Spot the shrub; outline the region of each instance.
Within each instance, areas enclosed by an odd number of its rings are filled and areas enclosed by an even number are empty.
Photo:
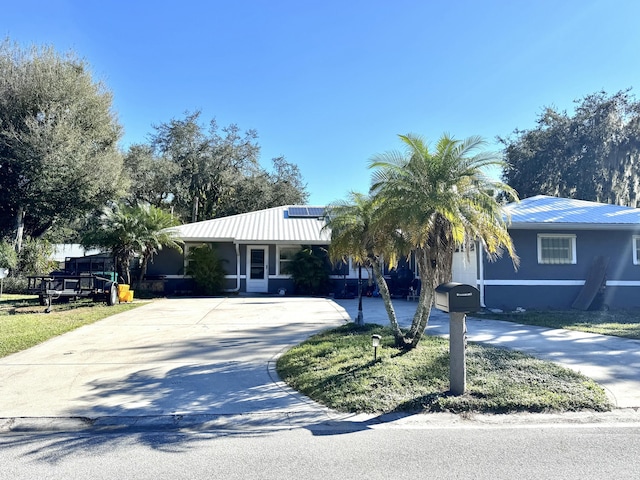
[[[21,275],[28,275],[47,274],[58,267],[56,263],[50,259],[53,252],[53,247],[48,241],[39,239],[27,238],[23,243],[22,248],[18,255],[18,270]]]
[[[188,266],[185,274],[192,276],[196,285],[196,294],[213,295],[219,294],[222,290],[226,273],[223,266],[224,261],[219,258],[214,248],[209,245],[204,245],[190,249],[188,256]]]
[[[330,273],[331,269],[326,250],[316,247],[307,246],[297,252],[287,267],[285,273],[291,275],[295,288],[296,294],[303,295],[325,295],[329,293],[331,289]]]
[[[28,282],[26,277],[16,276],[10,276],[2,280],[3,284],[3,293],[12,294],[24,294],[28,293],[27,290]]]
[[[0,268],[7,268],[11,270],[15,269],[18,263],[18,257],[14,247],[12,244],[4,240],[0,241]]]

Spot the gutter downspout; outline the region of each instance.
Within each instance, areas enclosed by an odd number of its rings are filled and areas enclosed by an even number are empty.
[[[222,290],[226,293],[236,293],[240,291],[240,274],[241,260],[240,255],[239,244],[238,243],[234,243],[236,252],[236,273],[237,271],[236,280],[236,286],[234,289],[230,289]]]
[[[485,295],[484,272],[484,262],[483,249],[479,248],[481,247],[480,242],[478,242],[476,248],[476,252],[478,252],[479,272],[479,283],[480,303],[481,307],[486,308],[485,301]]]

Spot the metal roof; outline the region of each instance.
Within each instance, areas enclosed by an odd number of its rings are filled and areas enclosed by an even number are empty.
[[[619,229],[640,228],[640,209],[580,200],[540,195],[524,199],[522,201],[507,204],[504,209],[506,214],[510,217],[510,228],[518,228],[522,229],[533,228],[568,228],[577,229],[600,228]]]
[[[323,216],[289,216],[289,210],[299,214],[304,208],[306,212],[320,213],[324,211],[324,207],[298,206],[283,206],[226,217],[219,218],[183,225],[175,228],[178,236],[184,241],[232,241],[238,243],[260,243],[269,242],[299,244],[329,244],[331,235],[328,229],[323,230],[325,223]]]
[[[325,217],[313,215],[325,211],[323,206],[283,206],[258,211],[183,225],[175,228],[178,235],[182,240],[190,242],[201,241],[225,241],[241,243],[329,244],[331,237],[330,229],[325,229]],[[640,231],[640,209],[580,200],[539,195],[505,205],[504,210],[510,220],[509,229],[545,229],[549,230],[568,229],[636,229]]]

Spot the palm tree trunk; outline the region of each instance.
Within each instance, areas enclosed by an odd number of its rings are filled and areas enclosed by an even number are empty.
[[[129,265],[130,263],[130,259],[128,255],[123,255],[117,252],[115,256],[117,265],[116,270],[121,277],[124,284],[130,285],[130,269]]]
[[[429,321],[431,309],[433,304],[435,287],[441,283],[451,281],[451,267],[453,255],[454,245],[451,241],[446,242],[442,242],[442,239],[447,239],[447,232],[440,230],[436,230],[435,238],[440,240],[443,245],[436,251],[435,263],[432,263],[432,258],[431,251],[425,248],[421,248],[416,252],[422,285],[419,300],[419,305],[413,320],[411,328],[407,336],[411,339],[412,348],[417,346],[425,331]]]
[[[380,264],[376,258],[370,258],[375,278],[388,315],[397,345],[402,346],[406,345],[405,337],[399,326],[394,308],[391,300],[391,296],[385,279],[382,273],[382,269]]]
[[[136,288],[139,292],[141,290],[141,286],[145,275],[147,270],[149,259],[148,254],[147,256],[146,254],[142,256],[142,260],[140,269],[140,273],[139,277],[137,281]]]
[[[420,305],[418,309],[421,313],[420,318],[414,329],[414,325],[412,323],[411,348],[416,348],[423,335],[429,322],[433,299],[433,290],[428,288],[429,289],[422,289],[419,300]]]
[[[433,268],[428,250],[421,248],[416,251],[416,255],[421,283],[421,288],[418,302],[418,306],[415,313],[410,330],[406,336],[411,339],[412,347],[415,347],[424,333],[430,317],[430,313],[433,300],[433,286],[430,279],[433,278]]]

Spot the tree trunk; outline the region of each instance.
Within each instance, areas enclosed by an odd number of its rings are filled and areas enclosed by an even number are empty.
[[[423,335],[429,320],[431,308],[433,300],[433,277],[435,273],[433,268],[428,250],[422,248],[417,250],[416,255],[421,283],[421,287],[417,310],[412,321],[412,325],[407,336],[411,342],[412,348],[416,347]]]
[[[196,195],[193,200],[192,218],[192,222],[194,223],[198,221],[199,201],[199,197]]]
[[[16,218],[16,231],[15,248],[18,253],[21,253],[24,231],[24,224],[25,212],[24,207],[20,206],[17,213]]]
[[[381,296],[384,302],[397,345],[400,346],[405,346],[406,344],[405,338],[399,326],[393,305],[391,300],[391,296],[386,281],[383,276],[381,267],[377,259],[373,258],[370,258],[375,278],[377,282]]]
[[[114,264],[116,275],[120,278],[116,278],[116,282],[130,285],[130,269],[129,271],[130,258],[127,256],[116,252],[114,255]]]
[[[439,284],[451,281],[453,254],[455,246],[450,237],[451,237],[445,223],[438,227],[433,235],[433,243],[440,246],[436,248],[420,248],[416,253],[421,282],[421,291],[418,303],[419,303],[411,328],[407,336],[411,342],[411,348],[415,348],[424,334],[428,323],[435,293],[435,289]]]
[[[414,329],[414,325],[412,325],[412,330],[413,334],[411,338],[411,347],[415,349],[424,334],[430,318],[430,314],[432,306],[434,293],[432,289],[428,288],[426,289],[421,289],[419,300],[419,305],[418,309],[421,313],[419,320]]]
[[[130,285],[131,283],[130,268],[129,266],[130,262],[128,258],[127,260],[123,262],[122,268],[124,280],[125,280],[125,284]]]
[[[149,259],[147,255],[143,255],[142,260],[140,271],[140,273],[136,286],[136,288],[139,292],[141,289],[141,285],[146,274]]]

